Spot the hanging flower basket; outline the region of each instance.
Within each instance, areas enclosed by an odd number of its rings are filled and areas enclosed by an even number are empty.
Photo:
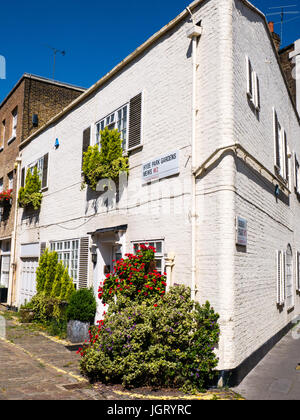
[[[7,189],[9,190],[3,191],[0,194],[0,206],[2,207],[6,206],[10,206],[12,203],[12,189]]]

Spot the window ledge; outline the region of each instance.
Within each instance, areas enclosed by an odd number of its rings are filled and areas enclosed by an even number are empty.
[[[127,150],[127,155],[131,152],[135,151],[139,149],[143,148],[143,144],[140,144]]]
[[[8,140],[7,144],[9,144],[13,142],[16,138],[15,134],[14,136],[13,136]]]

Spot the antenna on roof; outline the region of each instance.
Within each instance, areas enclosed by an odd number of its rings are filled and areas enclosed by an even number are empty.
[[[296,5],[289,5],[287,6],[283,6],[269,7],[269,10],[281,9],[280,11],[267,14],[265,15],[267,16],[271,16],[280,15],[281,17],[281,21],[275,23],[280,23],[281,25],[281,43],[283,40],[283,24],[285,20],[285,15],[299,14],[300,12],[298,11],[286,11],[285,9],[296,7],[298,6]]]
[[[66,53],[67,52],[63,50],[59,50],[53,47],[46,45],[48,48],[52,49],[53,53],[53,75],[52,79],[54,80],[55,72],[56,58],[56,54],[59,53],[63,55],[64,57]]]

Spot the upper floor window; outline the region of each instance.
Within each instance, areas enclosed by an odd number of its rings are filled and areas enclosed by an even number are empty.
[[[5,120],[3,120],[1,125],[0,142],[0,151],[4,148],[5,140],[5,134],[6,130],[5,129]]]
[[[246,56],[246,61],[247,83],[247,93],[249,100],[256,110],[259,111],[260,109],[260,88],[259,79],[257,74],[253,69],[252,64],[248,56]]]
[[[16,107],[12,112],[12,123],[11,136],[10,140],[14,140],[12,139],[16,138],[16,134],[18,118],[18,108]]]
[[[112,113],[108,115],[96,124],[96,143],[101,149],[101,133],[107,126],[109,130],[117,129],[121,133],[122,145],[123,150],[127,150],[127,144],[128,122],[128,112],[129,104],[126,104],[117,110]]]
[[[287,136],[285,131],[278,119],[277,113],[273,107],[273,113],[274,135],[274,140],[275,148],[274,146],[275,154],[275,167],[277,174],[281,176],[284,180],[289,181],[289,172],[288,151]]]
[[[130,101],[106,116],[96,123],[96,128],[95,143],[101,149],[101,132],[107,127],[110,129],[118,129],[121,135],[122,143],[122,147],[124,151],[130,151],[141,147],[143,142],[142,139],[142,131],[143,97],[143,93],[141,92],[129,100]],[[87,132],[87,135],[83,137],[83,151],[86,151],[89,143],[89,136]]]
[[[28,167],[31,171],[32,174],[33,172],[35,167],[37,167],[38,174],[42,184],[42,188],[46,188],[48,185],[48,153],[29,165]],[[24,183],[23,179],[24,180],[25,169],[22,170],[23,171],[24,170],[24,173],[22,175],[22,183],[20,184]]]
[[[14,180],[13,171],[11,171],[8,175],[8,189],[11,190],[13,189],[13,184]]]
[[[3,192],[3,187],[4,189],[3,184],[3,178],[0,178],[0,193]]]

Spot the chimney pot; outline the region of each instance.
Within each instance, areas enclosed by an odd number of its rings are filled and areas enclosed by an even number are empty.
[[[275,22],[271,21],[268,23],[269,27],[271,33],[274,33],[274,23]]]

